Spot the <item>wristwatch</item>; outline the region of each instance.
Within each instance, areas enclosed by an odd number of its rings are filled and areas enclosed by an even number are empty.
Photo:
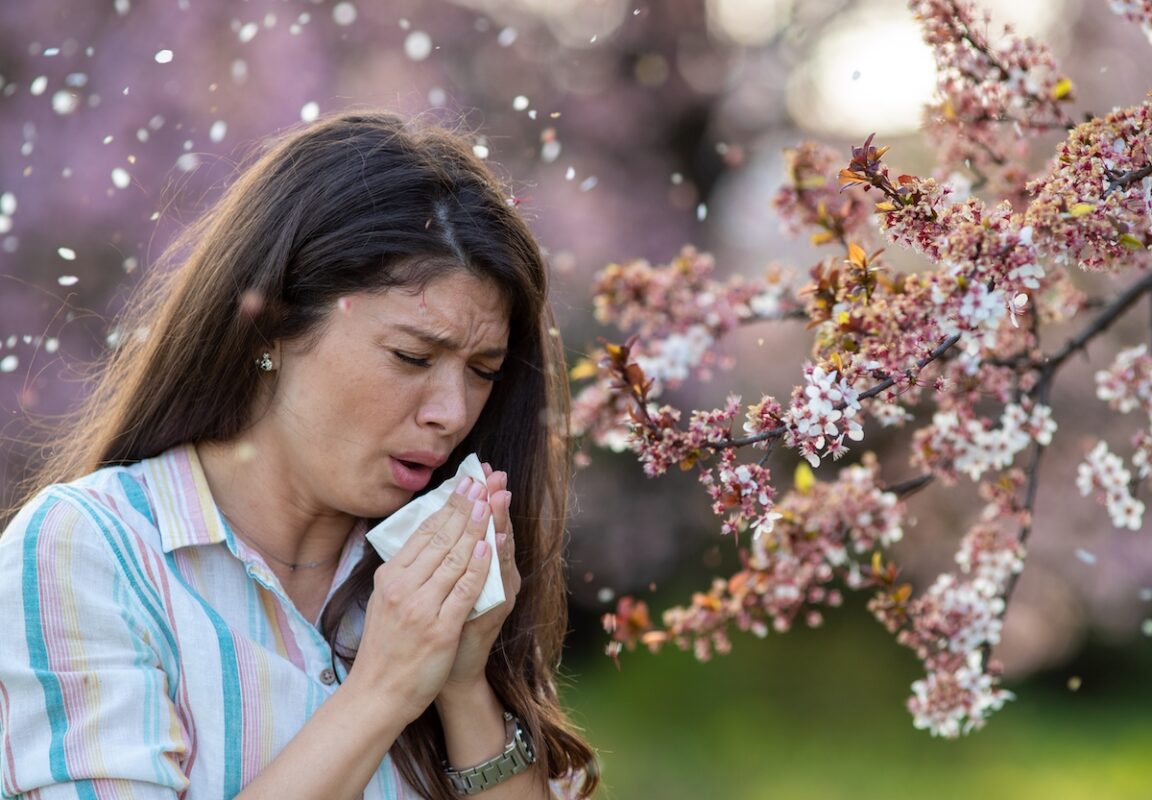
[[[530,738],[520,725],[519,719],[506,710],[504,716],[506,727],[510,732],[510,740],[500,754],[478,765],[464,769],[456,769],[445,766],[445,773],[455,789],[459,794],[468,795],[478,794],[529,768],[537,760]]]

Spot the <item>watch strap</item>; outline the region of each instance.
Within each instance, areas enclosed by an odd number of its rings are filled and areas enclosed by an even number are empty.
[[[530,739],[521,726],[519,719],[506,710],[504,716],[507,727],[510,731],[510,740],[500,754],[478,765],[464,769],[445,767],[445,774],[457,792],[463,795],[473,795],[488,789],[529,768],[537,759]]]

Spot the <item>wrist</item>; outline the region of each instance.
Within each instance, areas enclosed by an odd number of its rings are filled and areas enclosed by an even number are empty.
[[[354,668],[334,694],[332,699],[340,698],[340,703],[347,706],[352,716],[377,735],[392,739],[397,738],[404,729],[421,715],[426,707],[413,707],[407,701],[403,693],[390,690],[387,686],[359,678]]]
[[[478,683],[448,687],[436,698],[435,707],[440,717],[445,739],[447,763],[454,767],[469,767],[481,764],[501,754],[509,741],[505,707],[485,679]]]
[[[482,676],[477,680],[465,683],[450,681],[444,685],[434,701],[435,707],[441,716],[459,711],[461,713],[481,713],[487,710],[502,714],[503,708],[486,678]]]
[[[528,770],[536,762],[536,755],[530,738],[517,718],[505,710],[502,715],[505,722],[506,743],[502,751],[495,756],[471,767],[458,768],[446,763],[445,773],[458,794],[467,795],[477,794],[505,781]]]

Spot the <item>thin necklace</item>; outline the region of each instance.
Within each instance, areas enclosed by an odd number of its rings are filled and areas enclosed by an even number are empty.
[[[271,552],[265,547],[245,533],[228,517],[221,512],[227,522],[236,536],[246,543],[252,545],[264,555],[286,567],[292,572],[302,569],[310,569],[320,567],[333,561],[340,556],[340,552],[324,559],[305,562],[292,562],[281,558]]]

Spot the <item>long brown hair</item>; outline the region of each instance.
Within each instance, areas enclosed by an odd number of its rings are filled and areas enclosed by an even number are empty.
[[[463,455],[474,451],[508,473],[521,591],[489,659],[487,675],[497,695],[529,728],[546,775],[585,772],[584,797],[597,785],[594,753],[566,721],[552,681],[567,623],[562,555],[568,479],[567,429],[568,396],[561,351],[548,302],[547,269],[536,242],[497,181],[461,138],[435,127],[417,127],[386,113],[348,113],[326,119],[276,140],[172,246],[121,320],[121,337],[87,399],[49,454],[33,488],[73,479],[105,465],[138,462],[184,442],[229,441],[251,424],[260,381],[253,361],[269,342],[316,336],[339,297],[360,291],[422,285],[452,269],[462,269],[497,284],[510,303],[509,358],[477,423],[431,485],[452,475]],[[445,749],[438,716],[430,707],[397,741],[392,754],[404,778],[431,800],[456,798],[442,770]],[[372,548],[335,594],[320,623],[333,651],[351,665],[357,643],[340,640],[343,620],[366,603],[379,558]]]

